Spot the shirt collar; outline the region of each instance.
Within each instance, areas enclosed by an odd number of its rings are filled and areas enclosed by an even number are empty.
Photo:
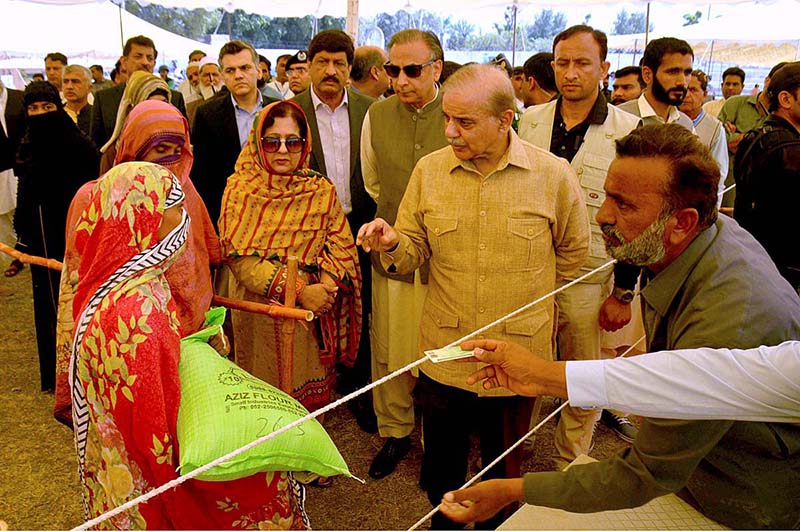
[[[329,108],[317,95],[313,88],[313,84],[309,88],[311,96],[313,106],[316,111],[321,106],[325,106]],[[348,106],[348,92],[345,87],[343,97],[340,103],[334,111],[344,106]]]
[[[655,117],[659,120],[661,120],[660,116],[654,110],[647,100],[644,91],[638,99],[640,114],[640,118]],[[668,115],[666,123],[671,123],[679,119],[680,115],[678,109],[674,106],[670,105],[668,109]]]
[[[425,111],[427,107],[436,102],[439,96],[439,87],[438,83],[435,83],[435,92],[433,98],[429,101],[424,104],[421,108],[417,109],[412,106],[408,106],[416,112],[421,113]]]
[[[697,117],[693,120],[693,125],[696,127],[699,122],[705,117],[705,110],[701,108],[701,110]]]
[[[259,91],[257,104],[252,112],[245,109],[239,105],[232,93],[230,93],[230,97],[235,110],[244,112],[249,114],[253,114],[259,111],[263,108],[263,98]]]
[[[599,91],[594,105],[586,119],[583,123],[587,123],[593,125],[603,125],[608,115],[608,105],[606,99]],[[561,117],[561,106],[563,99],[560,95],[557,99],[556,110],[557,116]]]
[[[510,128],[509,133],[509,146],[490,175],[503,170],[510,165],[516,166],[527,170],[531,170],[532,166],[522,141],[514,131]],[[480,173],[472,161],[463,161],[457,158],[451,147],[450,152],[450,161],[448,166],[451,173],[455,170],[460,167],[471,172]]]
[[[697,235],[690,245],[670,264],[650,280],[640,294],[653,309],[661,316],[665,316],[669,310],[675,297],[684,285],[686,280],[700,261],[719,233],[722,225],[726,223],[721,215],[716,222]]]

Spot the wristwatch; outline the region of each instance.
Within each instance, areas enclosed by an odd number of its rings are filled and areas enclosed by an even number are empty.
[[[619,301],[623,303],[627,304],[631,303],[635,295],[635,291],[615,286],[612,293],[613,297]]]

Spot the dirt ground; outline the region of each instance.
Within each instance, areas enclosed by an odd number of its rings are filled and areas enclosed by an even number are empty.
[[[39,392],[38,360],[33,323],[29,267],[14,278],[0,277],[0,345],[3,359],[0,365],[0,517],[12,530],[43,530],[69,529],[84,522],[76,460],[71,431],[52,418],[53,395]],[[346,407],[341,407],[326,416],[325,426],[347,462],[353,474],[367,481],[364,486],[353,479],[337,478],[329,488],[310,487],[308,491],[306,508],[315,529],[346,530],[405,530],[431,509],[424,492],[417,486],[422,453],[417,430],[412,436],[413,446],[408,456],[393,474],[381,480],[373,480],[366,474],[372,459],[383,443],[380,437],[363,433]],[[555,469],[549,455],[553,452],[551,420],[537,435],[533,448],[528,451],[524,466],[525,471],[542,471]],[[626,445],[602,425],[598,425],[592,457],[606,458]],[[473,473],[479,470],[479,458],[475,452],[469,469]],[[542,415],[552,411],[553,405],[548,401]]]

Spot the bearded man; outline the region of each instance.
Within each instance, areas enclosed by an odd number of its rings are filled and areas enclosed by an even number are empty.
[[[642,296],[648,351],[705,347],[750,348],[796,338],[800,331],[800,299],[753,237],[727,216],[716,216],[718,167],[707,148],[692,133],[675,124],[641,127],[617,142],[617,156],[609,168],[605,184],[606,198],[597,215],[611,257],[644,269]],[[525,478],[488,481],[444,496],[443,512],[452,520],[478,522],[514,501],[584,513],[636,507],[667,493],[677,493],[710,518],[732,528],[797,528],[800,517],[800,424],[662,419],[644,418],[632,448],[599,462],[571,467],[567,471],[528,473]]]

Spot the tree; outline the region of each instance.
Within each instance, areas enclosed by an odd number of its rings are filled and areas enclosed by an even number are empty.
[[[629,13],[624,8],[619,11],[612,27],[611,34],[614,35],[624,35],[640,33],[645,33],[646,23],[646,13]],[[649,31],[653,31],[654,27],[654,23],[650,23]]]
[[[505,32],[511,32],[514,26],[514,7],[508,5],[504,12],[504,19],[503,23],[493,23],[498,35],[501,35]]]
[[[468,38],[475,32],[475,26],[460,18],[456,23],[448,25],[446,29],[448,37],[445,44],[448,49],[455,50],[462,50],[466,47]]]
[[[693,14],[688,13],[683,15],[685,22],[682,26],[687,26],[697,24],[699,23],[702,16],[702,11],[697,11]]]
[[[548,9],[540,12],[536,16],[532,25],[526,27],[526,33],[530,39],[551,38],[555,36],[566,28],[567,18],[565,14],[561,12],[555,12],[552,10]]]

